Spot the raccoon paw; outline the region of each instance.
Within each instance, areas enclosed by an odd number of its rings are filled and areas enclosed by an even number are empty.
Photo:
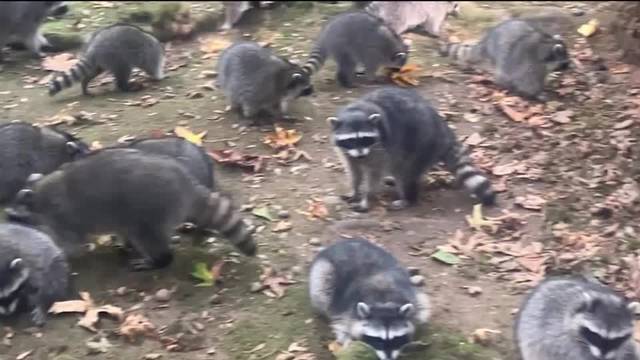
[[[154,268],[153,264],[148,260],[143,258],[139,258],[137,259],[131,259],[129,262],[130,270],[135,272],[144,271],[150,270]]]
[[[46,322],[46,313],[41,306],[36,306],[31,312],[31,319],[34,324],[39,327],[43,327]]]
[[[368,205],[361,203],[363,202],[357,202],[359,203],[352,204],[350,207],[353,211],[361,213],[366,213],[370,210],[369,209]]]
[[[357,195],[353,194],[355,195],[341,195],[340,198],[344,201],[348,203],[352,203],[359,202],[361,199],[361,197]]]
[[[392,202],[390,208],[392,210],[400,210],[404,209],[408,207],[408,202],[405,200],[396,200]]]

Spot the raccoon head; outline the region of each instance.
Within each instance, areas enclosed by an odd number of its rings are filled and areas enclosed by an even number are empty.
[[[292,66],[287,73],[286,77],[286,92],[288,96],[296,98],[299,97],[312,95],[314,91],[310,76],[303,68],[296,64],[288,63]]]
[[[460,6],[459,2],[455,1],[448,1],[448,10],[447,15],[457,18],[460,16]]]
[[[326,120],[331,124],[333,144],[351,158],[362,158],[367,156],[371,153],[371,148],[380,142],[382,136],[380,123],[383,118],[382,112],[366,112],[356,108],[347,108],[339,113],[337,117],[331,117]]]
[[[587,346],[589,352],[597,359],[613,360],[621,358],[621,352],[626,351],[625,344],[632,339],[633,329],[633,314],[623,299],[613,294],[587,293],[573,315],[573,328],[579,341]]]
[[[44,1],[45,6],[47,6],[49,15],[52,16],[56,17],[61,16],[67,13],[69,9],[68,5],[63,1]]]
[[[12,206],[5,209],[6,216],[9,221],[26,225],[38,225],[34,211],[36,208],[36,197],[33,189],[38,181],[44,177],[42,174],[34,173],[29,176],[26,181],[25,187],[18,192],[13,202]]]
[[[358,302],[355,310],[357,315],[358,321],[353,328],[354,337],[372,347],[380,360],[390,360],[398,358],[403,347],[412,341],[413,336],[415,332],[415,326],[412,321],[413,316],[416,311],[415,306],[410,303],[400,305],[395,303],[373,304],[369,304],[362,302]]]
[[[383,34],[384,37],[389,40],[383,44],[379,45],[383,47],[385,56],[391,56],[386,61],[386,67],[393,69],[399,69],[406,65],[409,55],[409,45],[394,31],[385,24],[381,23],[378,31]]]
[[[567,48],[565,43],[560,35],[554,35],[543,48],[542,60],[543,60],[549,72],[569,70],[571,63]]]
[[[29,277],[30,271],[22,258],[17,255],[12,251],[8,251],[0,255],[0,314],[10,314],[15,311],[17,303],[17,291],[23,287]]]
[[[81,140],[74,136],[69,133],[51,126],[42,128],[43,135],[51,139],[59,139],[65,142],[65,153],[63,156],[66,161],[71,161],[76,160],[90,153],[90,147],[85,143]]]

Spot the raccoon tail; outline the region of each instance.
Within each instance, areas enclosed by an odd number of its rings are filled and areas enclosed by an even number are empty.
[[[439,47],[439,55],[443,57],[449,57],[456,61],[467,63],[477,62],[478,58],[477,44],[448,43],[442,42]]]
[[[456,142],[445,156],[445,163],[447,167],[455,176],[458,182],[462,184],[473,194],[480,200],[483,205],[494,205],[496,200],[496,195],[488,178],[478,169],[474,166],[469,156],[467,148],[458,142]]]
[[[246,255],[250,256],[254,256],[258,250],[251,231],[245,222],[233,208],[231,199],[219,193],[211,193],[208,198],[206,208],[203,215],[202,224],[209,228],[217,230],[224,236],[230,240],[233,245]]]
[[[72,87],[74,82],[78,82],[91,77],[96,73],[96,69],[90,62],[83,58],[82,58],[70,69],[68,71],[57,74],[54,79],[50,81],[48,86],[49,90],[49,95],[53,96],[64,89]]]
[[[327,57],[327,53],[322,44],[318,43],[312,50],[307,61],[303,66],[303,70],[307,72],[310,76],[319,71],[325,62]]]

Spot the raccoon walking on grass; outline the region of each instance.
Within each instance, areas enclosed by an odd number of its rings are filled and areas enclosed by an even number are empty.
[[[347,347],[350,341],[360,340],[374,348],[379,360],[397,359],[405,345],[411,342],[419,327],[427,323],[430,316],[430,302],[428,296],[412,285],[408,272],[390,253],[364,239],[342,239],[318,253],[311,264],[309,275],[309,291],[312,308],[315,312],[329,320],[337,341]]]
[[[34,54],[39,57],[43,57],[42,48],[50,45],[40,31],[40,27],[48,15],[59,13],[60,9],[67,8],[63,1],[4,1],[0,3],[0,61],[2,58],[1,48],[11,43],[21,43]]]
[[[132,70],[136,67],[142,69],[155,80],[160,80],[164,78],[165,55],[163,46],[154,36],[133,25],[125,24],[116,24],[101,29],[92,34],[86,45],[81,58],[69,71],[60,74],[49,83],[49,95],[54,96],[65,88],[69,88],[76,82],[81,82],[83,95],[90,95],[88,88],[89,82],[104,71],[112,73],[115,79],[117,88],[125,92],[130,90],[129,81]]]
[[[446,166],[467,189],[485,205],[494,204],[496,196],[487,177],[474,166],[467,153],[467,149],[461,144],[446,122],[426,100],[414,90],[391,87],[383,87],[364,96],[339,110],[336,117],[328,118],[332,128],[331,137],[338,154],[347,169],[351,181],[352,193],[342,197],[352,204],[354,211],[368,212],[370,199],[382,182],[383,172],[390,172],[394,180],[397,198],[392,204],[392,209],[401,209],[416,203],[418,199],[421,176],[434,165],[442,161]]]
[[[626,301],[612,290],[594,280],[578,276],[548,278],[536,287],[525,299],[516,319],[515,330],[515,338],[522,360],[555,360],[559,359],[574,360],[637,360],[640,355],[635,348],[634,339],[633,313]]]
[[[550,72],[563,71],[569,68],[571,63],[566,46],[560,35],[550,35],[525,20],[513,19],[501,23],[488,30],[482,39],[475,44],[446,43],[441,45],[440,54],[444,56],[449,56],[461,63],[470,66],[488,67],[494,72],[495,82],[501,87],[525,98],[533,100],[546,101],[547,97],[544,93],[545,81],[547,76]]]
[[[261,113],[266,113],[276,118],[287,114],[290,102],[299,97],[311,95],[313,90],[308,74],[299,66],[275,54],[270,50],[252,42],[238,42],[225,49],[220,56],[217,66],[218,74],[217,86],[221,88],[232,108],[240,111],[245,118],[252,118]]]
[[[24,185],[28,177],[33,173],[41,173],[46,174],[53,171],[63,164],[74,160],[88,154],[89,150],[88,145],[70,134],[52,127],[37,127],[29,123],[20,121],[0,124],[0,203],[8,203]]]
[[[353,87],[356,74],[356,66],[363,65],[367,76],[370,81],[375,81],[378,69],[383,66],[398,69],[407,63],[409,47],[403,42],[402,38],[376,17],[363,11],[354,11],[334,16],[324,27],[318,37],[307,61],[303,67],[310,76],[317,73],[322,67],[327,59],[333,58],[337,65],[336,79],[342,87]]]
[[[16,224],[0,224],[0,316],[10,316],[25,311],[31,312],[31,318],[33,323],[39,327],[45,324],[47,311],[54,302],[62,300],[67,296],[69,279],[69,267],[65,255],[45,233],[32,228]]]
[[[65,165],[55,172],[34,181],[29,187],[20,191],[14,207],[8,210],[9,217],[15,221],[21,221],[41,226],[54,234],[60,245],[68,254],[74,253],[86,242],[88,235],[114,234],[126,240],[141,257],[131,260],[133,271],[164,267],[172,262],[173,256],[170,247],[170,239],[177,227],[184,223],[193,223],[199,228],[217,230],[242,252],[247,255],[255,255],[256,244],[248,227],[233,207],[230,199],[203,186],[177,161],[169,157],[146,153],[133,149],[111,148],[98,151],[78,161]]]

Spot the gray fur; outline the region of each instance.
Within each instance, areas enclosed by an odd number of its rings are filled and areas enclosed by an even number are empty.
[[[221,88],[231,106],[235,110],[241,110],[243,117],[250,118],[265,112],[275,117],[286,115],[290,102],[299,97],[310,95],[313,91],[308,74],[299,66],[290,62],[286,59],[275,54],[270,50],[252,42],[237,42],[223,51],[218,61],[217,67],[218,75],[217,86]]]
[[[330,118],[332,129],[332,140],[351,177],[352,193],[344,197],[356,211],[368,211],[370,199],[382,183],[382,176],[386,172],[390,172],[394,179],[398,199],[392,203],[392,209],[401,209],[417,202],[419,193],[419,182],[423,173],[439,162],[443,162],[459,181],[486,206],[495,203],[495,194],[488,179],[473,164],[467,153],[467,149],[458,141],[455,134],[427,100],[414,90],[391,87],[384,87],[366,95],[339,110],[336,118]]]
[[[380,18],[394,31],[399,34],[419,28],[420,32],[423,32],[430,36],[439,37],[442,28],[448,16],[451,15],[457,17],[459,14],[459,3],[455,1],[374,1],[366,7],[366,11]]]
[[[381,360],[397,358],[403,346],[412,340],[418,327],[427,323],[430,316],[430,304],[428,296],[420,291],[412,285],[407,271],[390,253],[362,238],[350,239],[342,238],[316,255],[311,265],[309,275],[309,291],[312,308],[319,315],[329,320],[338,342],[346,347],[351,340],[361,340],[373,346]]]
[[[0,3],[0,51],[6,45],[13,43],[22,43],[34,54],[39,57],[45,56],[42,52],[42,47],[50,45],[39,30],[42,24],[48,15],[55,13],[57,9],[64,6],[62,1],[4,1]]]
[[[30,189],[21,190],[16,200],[16,206],[8,211],[10,218],[27,222],[41,226],[54,234],[67,254],[75,253],[87,239],[88,235],[113,234],[127,241],[141,257],[132,261],[133,270],[141,270],[164,267],[170,264],[173,257],[170,247],[170,239],[177,227],[187,222],[195,224],[198,228],[217,230],[246,255],[256,254],[256,246],[250,230],[233,207],[230,199],[203,186],[177,161],[169,157],[142,152],[134,149],[111,148],[100,150],[82,159],[64,166],[34,183]]]
[[[496,83],[500,86],[524,98],[545,101],[544,89],[546,76],[551,72],[564,70],[571,66],[565,43],[560,39],[559,35],[551,35],[546,33],[526,20],[512,19],[501,23],[490,29],[477,44],[443,44],[440,51],[442,56],[450,56],[468,66],[476,65],[493,69]]]
[[[193,176],[203,185],[212,190],[215,188],[214,175],[214,164],[212,158],[207,154],[203,148],[189,141],[179,137],[173,136],[166,136],[158,138],[143,138],[135,140],[122,146],[147,152],[171,157],[186,167],[189,172]]]
[[[32,320],[38,326],[44,325],[47,312],[53,303],[64,299],[67,295],[69,279],[69,267],[64,254],[47,235],[35,229],[16,224],[0,224],[0,315],[12,315],[23,310],[31,312]]]
[[[88,86],[89,82],[105,70],[113,74],[117,88],[123,91],[129,91],[129,79],[133,68],[140,68],[155,80],[160,80],[164,78],[164,70],[165,58],[163,45],[152,35],[133,25],[123,24],[116,24],[100,29],[91,35],[80,59],[69,71],[61,74],[49,83],[49,95],[53,96],[64,89],[72,86],[74,82],[81,82],[83,94],[89,96]]]
[[[409,54],[408,47],[399,36],[378,18],[363,11],[354,11],[341,14],[334,17],[324,26],[304,67],[307,72],[311,75],[319,71],[328,58],[333,58],[337,65],[336,79],[343,87],[353,87],[356,74],[356,66],[363,65],[369,81],[375,81],[378,68],[383,67],[399,68],[405,65]]]
[[[33,173],[40,173],[47,174],[53,171],[63,164],[71,161],[88,153],[89,149],[85,143],[69,134],[51,127],[38,127],[26,122],[17,121],[0,125],[0,203],[5,203],[11,200],[14,196],[24,185],[27,178]]]
[[[593,280],[575,276],[549,278],[536,287],[525,299],[516,319],[515,330],[515,337],[522,360],[598,360],[602,359],[613,360],[638,360],[633,338],[633,314],[623,298],[607,287]],[[610,343],[610,351],[602,351],[607,346],[598,345],[598,336],[609,339],[619,339],[616,344]],[[590,331],[600,334],[594,338]]]

